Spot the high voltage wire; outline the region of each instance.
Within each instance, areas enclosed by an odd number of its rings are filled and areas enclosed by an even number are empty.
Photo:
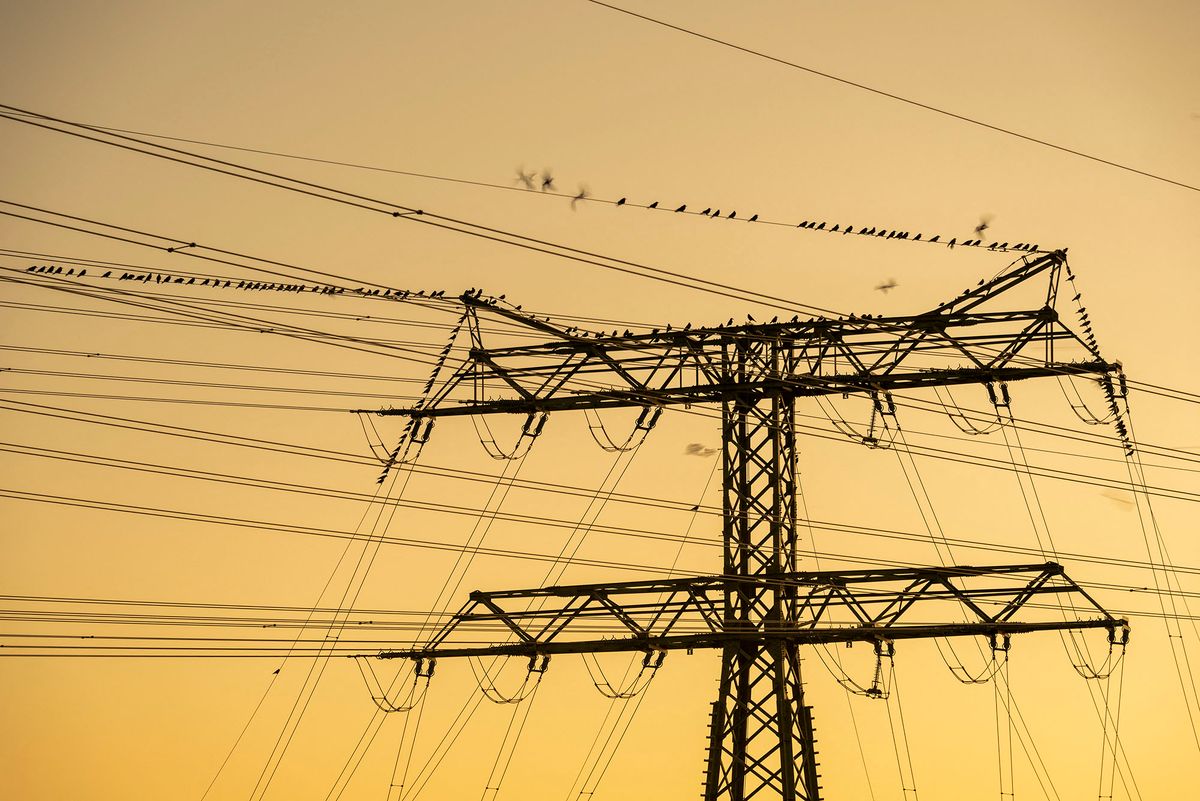
[[[981,246],[981,240],[964,240],[960,244],[956,239],[937,235],[912,237],[909,232],[873,226],[831,225],[814,220],[799,223],[762,218],[757,214],[736,217],[736,211],[725,217],[721,216],[720,207],[714,213],[711,206],[703,212],[694,206],[667,204],[660,205],[658,201],[637,203],[626,198],[605,198],[547,190],[536,191],[511,185],[426,173],[401,170],[372,165],[313,157],[257,148],[225,144],[198,139],[172,136],[113,127],[87,124],[88,129],[105,132],[125,134],[152,139],[186,143],[307,162],[324,164],[499,190],[523,192],[539,197],[550,197],[586,203],[597,203],[664,213],[708,217],[741,223],[799,229],[814,233],[845,235],[849,234],[875,236],[890,241],[924,245],[955,246]],[[1037,245],[1027,244],[1010,248],[1004,242],[1004,247],[997,248],[999,242],[990,244],[988,250],[1042,252]]]
[[[561,244],[342,190],[118,134],[107,135],[143,146],[142,148],[82,133],[104,134],[101,129],[0,104],[0,109],[27,115],[36,119],[0,114],[6,119],[199,168],[356,208],[512,246],[651,280],[731,298],[823,315],[837,315],[830,310],[726,284]],[[187,245],[189,240],[173,240],[176,244]],[[12,216],[22,216],[9,212],[0,212]],[[70,126],[65,129],[55,125]]]
[[[0,443],[0,451],[81,462],[107,467],[301,494],[350,500],[371,500],[368,494],[334,488],[275,481],[262,478],[117,459],[37,447]],[[816,530],[903,541],[924,542],[924,536],[900,531],[801,518],[798,523]],[[712,538],[692,536],[686,537],[665,532],[606,525],[593,524],[591,529],[601,533],[658,540],[688,542],[705,547],[718,548],[721,541]],[[483,509],[412,500],[400,501],[376,501],[383,504],[459,515],[478,516],[489,514]],[[947,538],[948,545],[976,550],[1025,555],[1042,555],[1039,550],[959,538]],[[1062,552],[1062,556],[1081,562],[1126,568],[1149,569],[1153,566],[1137,560],[1118,559],[1099,555]],[[562,528],[575,528],[573,521],[531,514],[495,513],[496,519]],[[570,487],[516,485],[518,488],[573,494]],[[642,505],[651,504],[614,495],[612,501]],[[1200,568],[1176,567],[1179,572],[1200,575]],[[1115,585],[1125,589],[1142,589],[1126,585]],[[124,508],[115,511],[130,511]]]
[[[1100,164],[1192,191],[1200,192],[1200,187],[1195,186],[1057,144],[925,103],[809,67],[713,36],[597,0],[585,0],[595,5],[737,51],[847,86],[864,91],[953,119]]]

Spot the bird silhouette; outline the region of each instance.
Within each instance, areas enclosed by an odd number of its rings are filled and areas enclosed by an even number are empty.
[[[706,216],[710,214],[712,210],[711,206],[706,208],[706,209],[701,212],[701,214]]]
[[[736,216],[736,211],[731,211],[728,216],[729,219],[734,219]]]
[[[581,184],[577,193],[572,198],[570,202],[571,211],[575,211],[579,202],[586,200],[591,196],[587,187]]]
[[[952,249],[955,247],[956,243],[956,238],[952,238],[948,243],[948,247]]]
[[[616,206],[621,206],[625,204],[627,200],[626,197],[623,197],[616,201]]]
[[[555,190],[554,179],[549,169],[542,171],[540,187],[542,192],[553,191]]]
[[[897,287],[898,285],[894,278],[890,278],[886,281],[881,283],[874,288],[886,294],[891,290]]]
[[[525,172],[523,166],[516,169],[516,178],[514,184],[520,183],[527,190],[533,190],[535,187],[536,172]]]
[[[653,201],[655,202],[650,203],[647,208],[652,209],[654,209],[658,207],[658,201]]]
[[[756,222],[758,219],[758,214],[754,214],[747,220],[750,222]]]
[[[990,226],[990,222],[993,218],[993,216],[989,214],[984,214],[980,216],[980,221],[974,229],[974,234],[977,236],[982,237],[989,228]]]
[[[675,210],[677,213],[686,211],[686,204],[683,204],[678,207]]]

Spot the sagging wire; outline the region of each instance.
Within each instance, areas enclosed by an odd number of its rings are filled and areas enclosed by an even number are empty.
[[[615,700],[626,700],[638,696],[646,689],[657,674],[664,661],[666,654],[666,650],[649,650],[643,657],[640,670],[623,689],[617,689],[606,676],[595,655],[584,652],[582,654],[584,665],[593,684],[604,697]]]
[[[597,411],[586,407],[584,413],[589,432],[594,440],[601,449],[607,452],[625,452],[639,447],[656,424],[662,412],[662,406],[648,406],[643,408],[635,424],[634,428],[624,442],[619,445],[615,443],[608,433]]]
[[[1112,673],[1123,661],[1130,635],[1130,630],[1128,626],[1109,628],[1108,635],[1108,652],[1103,662],[1098,666],[1093,666],[1088,660],[1083,658],[1082,649],[1077,645],[1074,631],[1071,639],[1080,662],[1072,661],[1072,666],[1077,673],[1086,680],[1107,680],[1111,677]],[[1088,659],[1094,659],[1089,649],[1087,655]]]
[[[469,415],[479,440],[485,451],[492,459],[510,461],[523,458],[530,451],[534,442],[541,433],[549,417],[549,412],[529,412],[518,437],[512,448],[506,451],[498,445],[485,416],[477,415]]]
[[[826,400],[820,395],[814,396],[818,407],[836,430],[851,440],[855,440],[870,448],[886,449],[890,448],[898,430],[896,419],[896,402],[889,391],[872,390],[870,394],[872,406],[870,418],[866,432],[859,431],[832,408],[833,404],[826,405]],[[884,439],[883,432],[890,432],[890,436]],[[881,426],[880,434],[876,429]]]
[[[985,427],[979,427],[974,424],[954,399],[949,387],[941,388],[934,384],[934,393],[947,416],[956,427],[965,434],[972,436],[986,435],[994,432],[1006,423],[998,413],[995,422]],[[989,399],[994,407],[1006,406],[1011,402],[1006,383],[1001,382],[998,395],[995,384],[987,381],[986,386],[988,393]],[[949,401],[942,398],[943,388]]]
[[[1115,417],[1111,409],[1105,416],[1101,417],[1091,410],[1071,376],[1066,376],[1056,375],[1056,380],[1071,409],[1079,420],[1088,425],[1105,425],[1113,422]],[[1102,387],[1106,380],[1111,384],[1111,378],[1107,375],[1097,381]],[[1124,393],[1124,377],[1121,373],[1122,390]]]
[[[387,465],[392,459],[391,453],[368,414],[359,411],[356,415],[371,455],[383,465]],[[368,422],[371,426],[368,432]]]
[[[494,678],[488,668],[482,664],[482,660],[468,655],[467,660],[481,692],[486,699],[498,705],[511,704],[518,704],[525,700],[536,690],[548,668],[550,655],[531,655],[529,659],[525,675],[521,684],[512,695],[503,694],[496,685],[495,679],[503,669],[503,665],[497,670]]]
[[[866,686],[850,676],[843,666],[839,657],[829,651],[829,646],[821,644],[817,648],[817,654],[822,664],[839,685],[849,693],[876,700],[887,700],[890,695],[894,670],[894,659],[895,649],[893,641],[886,639],[876,639],[874,643],[875,664],[870,685]],[[852,646],[853,642],[847,642],[847,647]],[[836,666],[836,670],[831,666],[830,661]]]
[[[945,664],[955,678],[962,684],[983,684],[993,681],[997,674],[1007,665],[1011,646],[1011,635],[1006,633],[999,637],[995,634],[989,635],[989,644],[991,652],[991,660],[977,673],[973,674],[968,671],[953,649],[949,649],[956,663],[952,665],[943,651],[941,638],[934,638],[934,643]],[[1001,655],[998,660],[997,654]]]
[[[617,752],[633,720],[647,696],[648,685],[630,704],[629,699],[614,699],[604,717],[581,766],[566,795],[567,801],[573,798],[577,801],[594,798],[600,784],[615,758]],[[616,718],[612,718],[613,710],[617,710]],[[607,724],[612,719],[611,727]]]
[[[396,683],[394,679],[388,689],[384,688],[367,656],[354,655],[353,659],[358,668],[374,704],[384,714],[398,713],[407,713],[413,709],[423,700],[436,666],[436,661],[420,659],[416,660],[411,678],[412,682],[405,695],[404,700],[400,701],[400,691],[392,698],[387,697],[389,691]]]

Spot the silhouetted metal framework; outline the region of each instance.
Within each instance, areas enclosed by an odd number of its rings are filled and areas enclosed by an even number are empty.
[[[1100,627],[1113,631],[1126,625],[1103,611],[1055,565],[802,573],[797,571],[796,456],[795,398],[835,393],[871,394],[877,411],[888,414],[893,390],[970,383],[994,384],[1032,377],[1069,374],[1108,374],[1119,369],[1061,321],[1055,307],[1064,251],[1023,258],[998,276],[923,314],[905,317],[858,316],[695,328],[688,325],[645,333],[591,333],[558,325],[477,293],[464,294],[472,342],[468,358],[419,408],[378,410],[377,414],[412,417],[411,436],[425,438],[437,417],[507,413],[526,414],[522,437],[537,437],[551,411],[640,406],[636,431],[650,429],[664,406],[719,402],[722,409],[723,481],[723,572],[721,576],[472,594],[469,604],[424,649],[381,654],[423,660],[472,654],[547,656],[555,653],[642,650],[648,653],[676,648],[721,648],[720,690],[712,708],[705,799],[743,801],[756,797],[814,801],[820,797],[811,710],[805,703],[797,646],[808,643],[964,635],[1004,636],[1034,630]],[[1047,593],[1081,595],[1098,615],[1088,619],[1016,620],[1030,599]],[[485,348],[477,317],[481,308],[552,338],[540,344]],[[488,647],[456,648],[449,638],[460,622],[502,621],[516,641]],[[904,625],[906,612],[940,602],[968,611],[972,622],[937,625]],[[1047,278],[1036,309],[991,310],[995,298],[1038,276]],[[628,629],[613,639],[578,639],[566,636],[599,617]],[[1068,362],[1055,360],[1055,347],[1064,342],[1079,344],[1092,359]],[[984,577],[1009,583],[968,591],[966,584]],[[1000,611],[989,615],[979,603],[1003,600]],[[1011,579],[1030,571],[1037,575],[1014,589]],[[523,610],[505,606],[514,600],[532,604]]]

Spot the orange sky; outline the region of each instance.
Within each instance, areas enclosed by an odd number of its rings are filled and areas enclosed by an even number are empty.
[[[1014,257],[645,211],[632,204],[712,206],[772,221],[830,220],[966,238],[984,214],[996,239],[1066,248],[1103,351],[1138,381],[1198,393],[1193,311],[1200,293],[1200,194],[979,128],[579,2],[510,3],[8,4],[0,28],[0,102],[87,123],[499,185],[495,188],[191,145],[206,154],[574,247],[841,312],[915,314],[998,272]],[[349,570],[333,571],[345,540],[32,501],[29,492],[340,532],[358,531],[376,475],[359,422],[348,413],[279,407],[375,408],[419,392],[428,365],[264,334],[121,318],[144,310],[13,283],[13,271],[52,261],[13,251],[239,276],[238,269],[0,216],[0,426],[0,595],[0,721],[0,797],[19,799],[201,798],[261,700],[208,799],[250,798],[311,661],[295,658],[6,657],[22,635],[111,635],[100,624],[16,620],[17,596],[309,608],[334,602]],[[1194,186],[1200,185],[1200,11],[1194,3],[638,3],[627,7],[870,86]],[[714,324],[774,310],[386,217],[0,120],[2,199],[401,288],[459,292],[473,286],[543,312],[640,323]],[[483,703],[419,795],[426,799],[514,797],[577,799],[581,779],[594,798],[694,798],[700,793],[707,717],[719,664],[714,653],[671,654],[638,708],[602,781],[585,759],[607,715],[633,706],[600,697],[579,658],[558,658],[544,679],[499,792],[485,789],[514,708]],[[1133,621],[1119,728],[1133,776],[1115,797],[1184,798],[1199,754],[1186,711],[1200,667],[1200,642],[1190,608],[1200,561],[1195,500],[1154,497],[1152,510],[1185,592],[1171,598],[1191,663],[1176,671],[1154,586],[1163,574],[1065,557],[1068,572]],[[564,582],[633,579],[621,564],[669,566],[679,542],[621,537],[612,528],[719,537],[719,517],[687,512],[691,504],[720,505],[713,458],[685,455],[688,444],[718,445],[715,419],[669,411],[627,466],[594,445],[581,414],[556,414],[522,467],[519,478],[596,489],[615,465],[621,493],[679,501],[673,510],[609,501]],[[818,530],[802,543],[828,569],[872,560],[937,563],[897,454],[840,440],[816,403],[802,400],[800,470],[810,518],[913,534],[913,541]],[[995,688],[959,684],[930,643],[904,643],[895,656],[913,777],[923,801],[997,796]],[[340,777],[375,709],[352,661],[332,659],[264,796],[268,799],[397,799],[392,777],[405,719],[391,715],[347,783]],[[1018,637],[1010,661],[1012,693],[1057,795],[1041,787],[1022,745],[1013,745],[1019,797],[1093,798],[1101,780],[1101,723],[1056,634]],[[817,656],[804,653],[827,798],[904,799],[887,704],[845,694]],[[957,550],[960,563],[1037,562],[1035,536],[1013,471],[919,457],[918,471],[947,536],[999,545],[1000,551]],[[476,518],[413,506],[396,509],[382,547],[354,603],[364,619],[431,610],[456,555],[410,542],[468,543]],[[453,315],[352,297],[178,289],[191,303],[438,351]],[[1035,486],[1059,551],[1145,562],[1143,532],[1129,492],[1045,478]],[[1196,494],[1200,431],[1194,405],[1136,391],[1130,402],[1150,484]],[[446,470],[499,473],[465,418],[440,422],[404,499],[483,509],[492,485],[453,478]],[[414,775],[477,687],[467,663],[444,661],[425,700],[410,771]],[[1022,443],[1036,465],[1129,482],[1119,449],[1030,432]],[[79,421],[86,412],[354,454],[337,462]],[[1007,461],[1002,437],[965,438],[944,415],[901,410],[913,444]],[[546,562],[479,554],[448,605],[455,609],[470,589],[536,586],[547,578]],[[1013,387],[1016,416],[1091,436],[1051,380]],[[486,548],[555,554],[570,529],[499,520],[487,531]],[[574,522],[586,517],[589,498],[514,488],[502,511]],[[278,482],[275,490],[96,465],[96,457]],[[134,635],[288,637],[295,629],[140,627]],[[553,171],[560,192],[589,191],[586,204],[515,187],[516,168]],[[694,542],[678,554],[681,570],[717,572],[720,552]],[[374,623],[344,635],[373,643],[412,638]],[[838,650],[854,677],[870,679],[870,649]],[[861,422],[867,402],[835,397],[832,409]],[[68,409],[70,420],[14,410],[21,402]],[[310,312],[304,317],[216,303],[270,304]],[[287,374],[197,366],[197,362],[288,368]],[[32,349],[191,362],[187,364],[101,359]],[[965,386],[954,399],[982,409],[984,391]],[[87,455],[88,463],[34,455],[32,448]],[[620,676],[629,659],[610,655],[600,666]],[[343,497],[283,491],[302,486],[327,488]],[[632,416],[614,411],[604,419],[618,431]],[[500,683],[520,683],[519,664]]]

